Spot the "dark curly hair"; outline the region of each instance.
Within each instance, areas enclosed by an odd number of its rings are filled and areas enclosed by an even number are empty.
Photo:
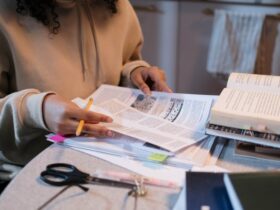
[[[33,17],[46,26],[49,27],[52,33],[57,34],[59,30],[60,26],[60,23],[58,19],[58,15],[55,10],[56,10],[56,0],[16,0],[17,2],[17,6],[16,10],[18,14],[25,15],[29,15]],[[112,14],[117,13],[117,9],[116,2],[119,0],[91,0],[92,2],[105,5],[108,10],[111,11]]]

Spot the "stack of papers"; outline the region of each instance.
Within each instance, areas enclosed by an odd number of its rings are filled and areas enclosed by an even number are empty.
[[[111,116],[114,122],[103,124],[107,127],[117,133],[117,137],[111,138],[97,139],[93,137],[84,136],[67,138],[61,137],[60,144],[95,156],[126,168],[142,175],[170,180],[182,185],[184,179],[185,171],[190,170],[194,167],[201,168],[211,165],[214,165],[223,147],[223,142],[216,142],[214,137],[205,135],[205,126],[207,122],[212,103],[216,96],[153,92],[151,96],[144,95],[140,90],[106,85],[102,85],[99,89],[90,96],[94,99],[94,104],[91,108],[91,111],[99,112]],[[87,100],[77,98],[72,100],[83,109],[87,103]],[[57,135],[51,134],[47,136],[48,140],[57,142]]]
[[[195,166],[201,167],[209,162],[210,158],[214,158],[213,154],[209,152],[213,146],[222,149],[223,143],[214,143],[214,137],[209,137],[203,141],[202,141],[197,144],[188,147],[181,151],[177,153],[168,152],[168,151],[160,149],[145,143],[129,137],[121,135],[117,135],[119,136],[113,138],[109,138],[97,139],[93,137],[79,137],[63,138],[63,141],[58,144],[60,144],[68,147],[75,148],[81,150],[87,150],[87,153],[93,152],[97,152],[108,155],[116,157],[121,157],[126,159],[142,161],[148,162],[163,163],[167,165],[188,170]],[[50,134],[46,137],[51,141],[56,141],[52,139],[58,137],[54,134]],[[213,165],[216,163],[212,161]]]

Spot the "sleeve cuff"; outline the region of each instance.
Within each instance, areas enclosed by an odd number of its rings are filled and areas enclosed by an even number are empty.
[[[56,94],[53,92],[46,92],[42,93],[34,94],[27,96],[25,103],[27,113],[26,114],[26,119],[25,117],[26,122],[29,126],[38,128],[46,130],[48,130],[48,128],[45,123],[43,115],[43,102],[45,97],[50,94]]]
[[[126,83],[131,84],[130,75],[132,71],[136,68],[141,67],[150,67],[150,66],[146,61],[142,60],[137,60],[135,61],[129,62],[125,64],[123,68],[122,75],[125,78],[126,82]]]

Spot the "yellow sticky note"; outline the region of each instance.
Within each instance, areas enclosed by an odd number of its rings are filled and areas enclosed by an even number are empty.
[[[168,157],[167,155],[156,153],[152,153],[152,154],[148,156],[148,160],[156,161],[157,162],[161,162],[161,163],[165,161]]]

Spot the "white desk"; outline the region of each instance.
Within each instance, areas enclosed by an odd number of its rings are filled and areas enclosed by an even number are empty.
[[[5,190],[0,197],[0,209],[36,209],[61,189],[60,187],[56,187],[50,186],[42,182],[39,178],[40,172],[44,170],[46,166],[51,163],[60,162],[70,163],[76,165],[80,170],[91,173],[97,168],[107,170],[109,169],[114,170],[125,171],[127,170],[83,153],[57,145],[52,145],[41,153],[27,165],[24,168],[20,173],[9,185]],[[100,186],[92,185],[86,185],[91,189],[85,193],[77,187],[72,187],[65,192],[48,205],[45,209],[88,209],[109,210],[120,209],[127,190],[123,189]],[[218,165],[234,171],[253,171],[268,168],[280,168],[280,162],[260,161],[247,158],[242,158],[233,156],[233,147],[231,143],[223,152],[221,158],[218,162]],[[138,199],[138,210],[153,209],[162,209],[160,210],[172,209],[177,199],[179,191],[157,187],[148,187],[148,195],[144,198]],[[129,198],[126,209],[133,209],[134,200]]]
[[[56,187],[45,184],[39,177],[40,174],[48,164],[59,162],[75,164],[80,170],[90,173],[93,173],[95,168],[107,170],[109,169],[114,170],[125,171],[125,169],[115,166],[112,164],[80,152],[57,145],[52,145],[45,150],[23,168],[23,169],[19,174],[7,187],[0,197],[0,209],[7,209],[11,210],[18,209],[36,209],[51,197],[61,190],[61,187]],[[82,209],[115,210],[113,209],[120,210],[124,198],[127,192],[127,189],[114,188],[110,187],[91,185],[86,185],[91,189],[85,193],[77,187],[71,187],[49,204],[45,209]],[[148,187],[148,195],[144,198],[138,198],[138,210],[153,209],[161,209],[163,210],[172,208],[178,196],[178,190],[174,190],[156,187]],[[133,209],[134,199],[129,198],[126,209]]]

